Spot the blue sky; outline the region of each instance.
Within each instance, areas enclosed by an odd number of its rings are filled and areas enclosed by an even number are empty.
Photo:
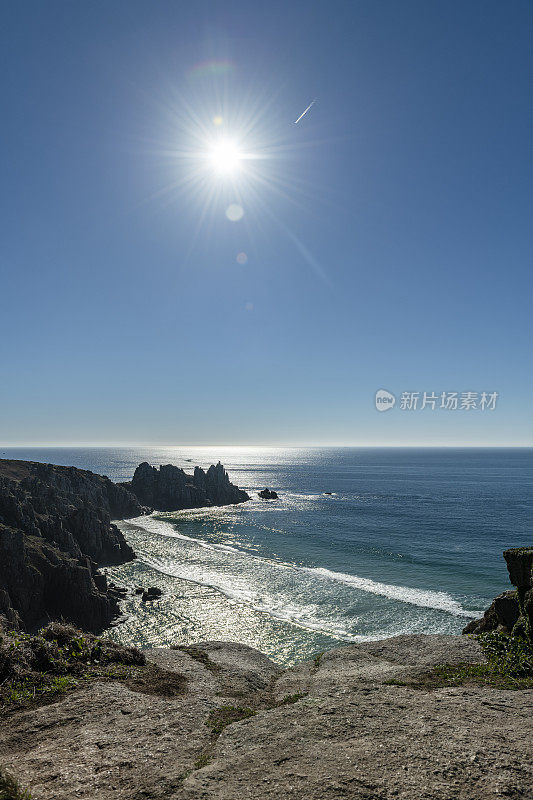
[[[48,2],[4,3],[1,38],[2,123],[0,127],[2,204],[0,441],[4,443],[162,443],[457,444],[532,444],[532,165],[533,117],[531,108],[533,8],[529,2],[245,2]],[[401,410],[398,400],[402,391],[498,391],[495,411]],[[249,156],[234,174],[219,175],[205,155],[221,135]],[[398,403],[387,414],[375,411],[374,394],[380,387],[395,393]],[[225,212],[231,204],[242,207],[242,220],[230,221]],[[318,101],[296,127],[293,122],[314,97]]]

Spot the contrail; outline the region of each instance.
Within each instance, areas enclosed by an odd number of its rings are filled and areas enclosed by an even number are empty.
[[[297,119],[293,124],[297,124],[308,112],[317,101],[316,97],[304,111]]]

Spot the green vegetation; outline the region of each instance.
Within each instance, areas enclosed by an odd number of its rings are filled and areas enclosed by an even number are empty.
[[[382,685],[406,687],[429,690],[449,686],[456,686],[472,683],[510,690],[533,689],[533,647],[527,639],[518,636],[499,633],[487,633],[475,637],[479,642],[485,654],[487,661],[482,663],[462,663],[453,665],[447,664],[438,665],[430,671],[412,678],[398,679],[394,678],[384,681]]]
[[[144,655],[135,648],[125,648],[109,640],[101,639],[82,632],[70,625],[55,622],[47,626],[34,635],[12,630],[0,630],[0,706],[26,705],[36,701],[48,702],[58,695],[76,687],[80,681],[96,678],[103,679],[124,679],[130,677],[133,668],[146,664]]]
[[[71,676],[51,676],[44,675],[35,677],[28,676],[18,680],[12,681],[10,685],[6,690],[3,696],[6,704],[25,704],[39,697],[52,696],[63,693],[77,686],[77,682]]]
[[[23,790],[16,779],[0,767],[0,800],[31,800],[31,796],[28,790]]]
[[[487,659],[487,663],[450,665],[438,665],[434,671],[435,675],[443,681],[445,685],[458,685],[471,681],[511,690],[533,688],[533,648],[530,642],[525,638],[499,633],[487,633],[477,637],[483,649]]]
[[[211,729],[211,741],[209,745],[195,762],[194,769],[200,769],[209,763],[214,747],[219,736],[226,727],[234,723],[253,716],[257,713],[249,707],[239,707],[226,705],[211,710],[205,724]],[[190,773],[186,773],[185,778]]]
[[[194,769],[201,769],[205,766],[210,762],[210,754],[207,750],[206,752],[202,753],[196,761],[194,765]],[[189,771],[185,777],[188,777]]]

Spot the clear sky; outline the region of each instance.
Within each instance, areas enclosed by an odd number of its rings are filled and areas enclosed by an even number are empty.
[[[0,35],[1,126],[1,325],[0,443],[88,443],[533,444],[532,274],[533,6],[530,1],[411,0],[229,2],[100,1],[34,2],[3,2]],[[401,409],[403,392],[498,392],[496,409]],[[373,399],[379,388],[396,394],[395,408],[378,414]],[[317,101],[297,125],[293,123],[315,97]]]

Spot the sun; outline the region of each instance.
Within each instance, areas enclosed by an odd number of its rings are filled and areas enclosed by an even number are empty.
[[[243,154],[235,143],[230,140],[220,140],[213,144],[208,153],[208,161],[210,165],[217,174],[229,176],[235,174],[239,169],[243,158]]]

